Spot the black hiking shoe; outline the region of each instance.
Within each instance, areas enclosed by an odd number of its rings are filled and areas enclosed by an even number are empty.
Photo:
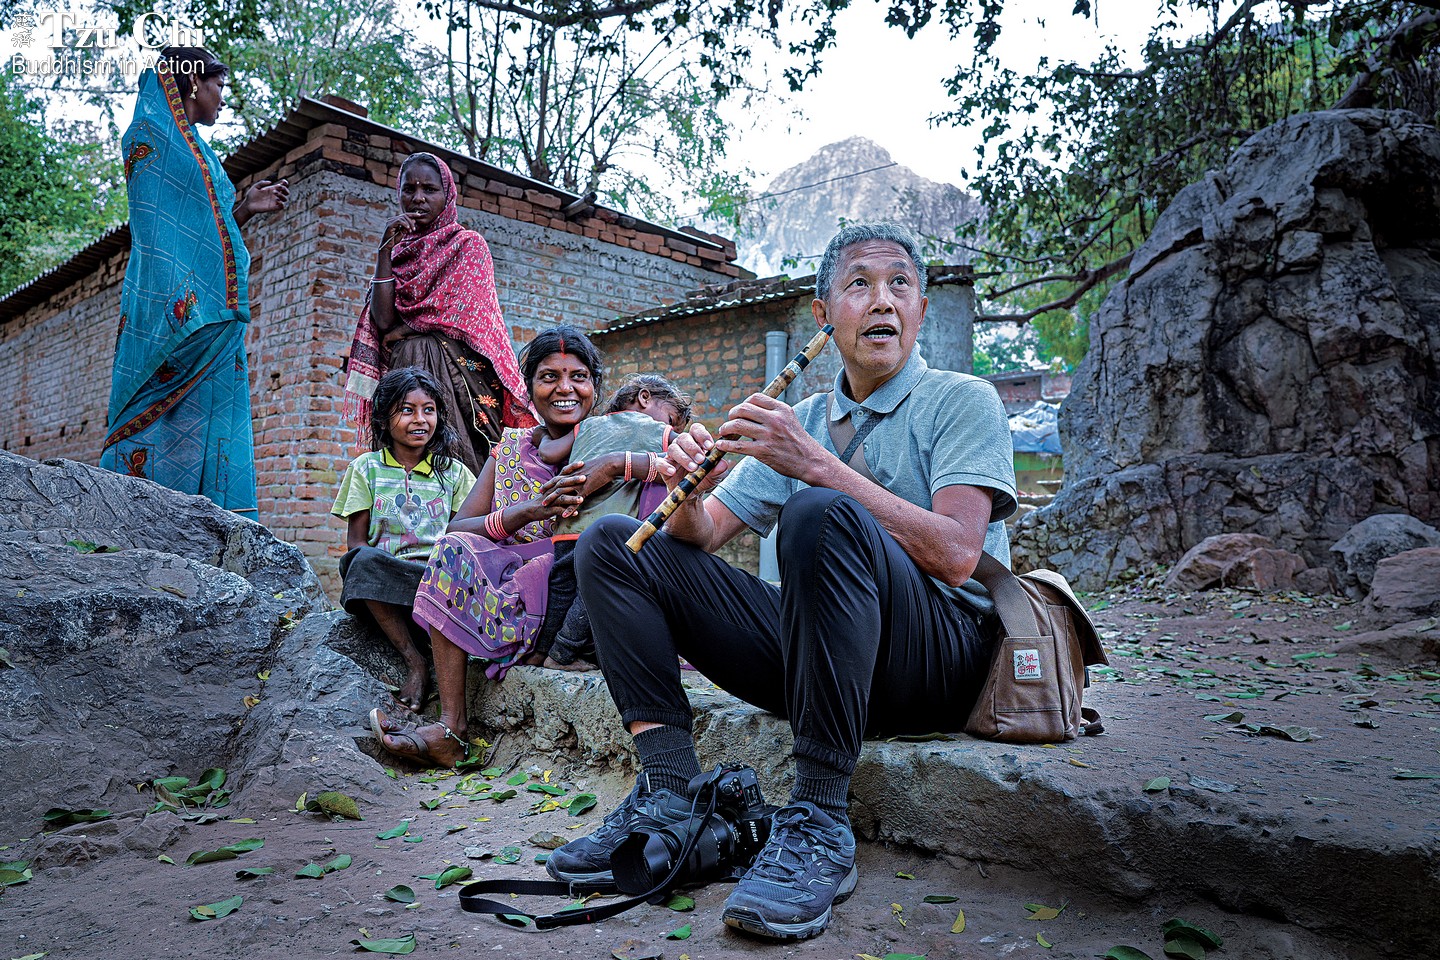
[[[731,927],[771,939],[798,940],[816,936],[828,926],[833,906],[853,894],[859,876],[855,864],[855,841],[851,829],[808,802],[800,800],[775,812],[769,841],[727,900],[722,920]]]
[[[649,790],[643,772],[637,785],[621,804],[590,834],[576,839],[553,851],[546,863],[546,871],[552,878],[578,886],[600,888],[615,888],[615,882],[610,863],[611,856],[626,838],[637,829],[656,830],[686,821],[691,818],[692,800],[667,789]]]

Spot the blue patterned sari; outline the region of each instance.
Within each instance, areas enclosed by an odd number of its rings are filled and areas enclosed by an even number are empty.
[[[122,139],[132,245],[124,282],[102,466],[119,473],[146,478],[181,492],[205,495],[223,508],[253,515],[257,506],[245,331],[249,322],[248,277],[250,258],[232,213],[235,191],[217,156],[187,119],[173,75],[147,70],[142,75],[134,119]]]

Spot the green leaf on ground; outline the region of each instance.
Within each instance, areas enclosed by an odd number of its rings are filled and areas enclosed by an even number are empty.
[[[528,842],[534,845],[545,849],[552,850],[557,849],[566,843],[567,839],[552,832],[540,832],[529,838]]]
[[[945,904],[958,902],[959,896],[939,894],[931,894],[924,897],[922,902],[933,904]]]
[[[962,908],[957,913],[956,918],[952,925],[950,933],[955,934],[962,933],[965,929],[966,923],[966,919]]]
[[[271,867],[248,867],[240,869],[236,873],[236,879],[249,879],[273,874],[275,868]]]
[[[309,863],[298,869],[295,874],[295,878],[308,878],[317,879],[322,878],[325,874],[325,870],[320,866],[313,863]]]
[[[305,803],[305,810],[312,812],[320,811],[332,815],[354,820],[363,820],[355,800],[343,793],[336,791],[324,791]]]
[[[1274,725],[1249,723],[1242,725],[1244,729],[1256,735],[1271,736],[1295,742],[1305,742],[1314,739],[1314,732],[1312,728],[1296,725],[1276,726]]]
[[[1200,944],[1208,950],[1220,949],[1223,945],[1223,939],[1209,929],[1180,918],[1173,918],[1162,924],[1162,932],[1167,940],[1181,935],[1186,936]]]
[[[402,884],[392,887],[383,894],[384,897],[392,901],[400,903],[414,903],[416,900],[416,895],[414,891],[411,887]]]
[[[506,782],[509,786],[518,786],[526,783],[530,777],[522,771],[511,776]]]
[[[1204,960],[1207,951],[1202,945],[1186,936],[1181,936],[1165,940],[1163,951],[1167,957],[1174,957],[1180,960]]]
[[[563,796],[567,791],[555,784],[537,783],[533,783],[526,787],[527,791],[543,793],[552,796]]]
[[[1394,775],[1394,779],[1401,780],[1415,780],[1440,779],[1440,773],[1416,771],[1401,769]]]
[[[513,798],[518,795],[516,789],[504,789],[506,790],[494,791],[490,795],[490,799],[498,803]]]
[[[1102,960],[1153,960],[1150,956],[1137,948],[1125,945],[1112,947],[1104,956]]]
[[[1043,934],[1037,933],[1036,938],[1037,943],[1042,947],[1050,950],[1054,945],[1046,939]]]
[[[1065,909],[1066,903],[1057,908],[1035,903],[1028,903],[1023,906],[1032,913],[1025,919],[1033,921],[1047,921],[1057,919]]]
[[[420,806],[425,809],[431,811],[435,810],[443,801],[443,796],[420,801]]]
[[[686,940],[690,938],[692,934],[692,924],[686,924],[670,932],[665,935],[666,939],[681,940]]]
[[[407,831],[410,823],[410,819],[403,819],[399,825],[389,830],[376,835],[376,839],[383,840],[388,840],[403,837]]]
[[[202,905],[190,908],[190,915],[197,920],[209,920],[222,918],[232,913],[242,904],[243,900],[241,896],[237,895],[215,903]]]
[[[378,953],[396,955],[406,955],[414,952],[416,945],[415,934],[408,934],[403,937],[371,940],[353,939],[351,944],[362,950]]]
[[[110,811],[102,809],[82,809],[72,810],[61,808],[50,808],[43,816],[46,830],[53,830],[79,823],[93,822],[105,819],[112,815]]]
[[[897,871],[896,876],[898,878],[910,880],[914,880],[916,879],[914,875],[903,871]]]
[[[470,867],[451,866],[439,874],[435,879],[435,886],[437,890],[457,882],[470,879],[474,874]]]
[[[578,816],[582,815],[595,807],[597,803],[596,795],[589,793],[581,793],[572,797],[565,807],[572,816]]]
[[[520,846],[504,846],[494,859],[497,864],[514,864],[520,860],[522,853]]]
[[[1160,776],[1152,779],[1146,782],[1142,789],[1146,792],[1158,792],[1167,790],[1171,785],[1171,778],[1167,776]]]
[[[673,911],[680,912],[689,912],[694,910],[695,906],[695,902],[693,898],[682,894],[676,894],[666,901],[665,907]]]
[[[213,862],[225,861],[237,858],[241,854],[261,848],[264,843],[263,839],[257,838],[250,838],[209,851],[196,851],[187,858],[186,865],[190,866]]]
[[[23,861],[16,862],[0,865],[0,886],[7,886],[24,884],[33,878],[33,873],[28,867],[27,863]]]
[[[1233,711],[1226,714],[1205,715],[1204,719],[1208,721],[1227,723],[1241,723],[1244,719],[1244,714],[1238,711]]]
[[[491,767],[480,771],[480,775],[488,778],[492,778],[501,775],[503,772],[503,768],[497,767]]]
[[[76,539],[67,541],[66,545],[72,547],[79,553],[84,554],[121,552],[119,547],[104,545],[99,545],[94,542]]]

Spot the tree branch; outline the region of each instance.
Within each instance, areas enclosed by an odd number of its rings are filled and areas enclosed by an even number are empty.
[[[1074,279],[1080,282],[1066,297],[1048,303],[1022,314],[981,315],[976,317],[976,321],[1000,321],[1023,324],[1045,313],[1073,308],[1086,293],[1106,280],[1127,269],[1134,254],[1127,254],[1120,258],[1093,270],[1086,270],[1070,276],[1046,277],[1024,282],[1010,288],[1007,292],[1049,281]]]
[[[1334,109],[1363,108],[1373,106],[1375,99],[1375,87],[1388,61],[1407,57],[1406,46],[1413,40],[1419,39],[1419,48],[1408,53],[1408,59],[1415,59],[1421,51],[1428,47],[1434,47],[1440,39],[1440,30],[1431,29],[1440,22],[1440,13],[1427,13],[1400,24],[1381,42],[1367,59],[1365,69],[1356,76],[1350,86],[1335,105]],[[1422,5],[1440,9],[1440,2]],[[1429,29],[1430,37],[1421,36]]]
[[[509,0],[469,0],[471,5],[499,12],[513,14],[521,18],[558,30],[588,22],[599,21],[615,17],[630,17],[665,5],[670,0],[633,0],[615,3],[609,6],[575,12],[564,15],[546,14]]]

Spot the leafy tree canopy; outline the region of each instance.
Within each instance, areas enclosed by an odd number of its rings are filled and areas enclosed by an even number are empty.
[[[1396,3],[1379,0],[1159,0],[1140,64],[1128,64],[1113,46],[1090,65],[1041,56],[1031,70],[1000,62],[994,53],[1002,4],[996,0],[923,0],[891,6],[890,22],[912,33],[937,18],[954,34],[970,33],[975,51],[948,82],[955,109],[939,118],[943,123],[985,123],[985,136],[968,178],[988,215],[952,239],[976,253],[976,267],[999,272],[987,290],[988,316],[1036,321],[1044,353],[1072,365],[1084,353],[1089,318],[1177,192],[1223,161],[1236,146],[1261,129],[1295,113],[1339,107],[1378,106],[1410,109],[1434,122],[1440,112],[1440,2]],[[1074,15],[1091,16],[1092,0],[1075,0]]]
[[[0,72],[0,172],[0,266],[0,297],[69,256],[75,249],[124,217],[124,193],[114,188],[114,173],[119,160],[96,133],[76,125],[55,125],[47,132],[42,101],[17,86],[9,72]]]

